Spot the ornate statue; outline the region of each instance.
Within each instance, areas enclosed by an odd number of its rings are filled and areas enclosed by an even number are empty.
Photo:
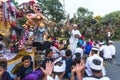
[[[10,31],[9,30],[10,26],[8,17],[8,13],[7,9],[8,7],[7,0],[0,0],[0,34],[4,36],[9,36],[10,35]]]
[[[33,30],[35,38],[36,43],[37,42],[40,42],[46,40],[47,36],[47,31],[45,27],[45,22],[49,22],[46,17],[41,14],[40,12],[42,11],[39,4],[35,3],[33,0],[27,3],[23,3],[23,10],[26,15],[26,16],[28,20],[27,19],[26,24],[30,26],[30,28],[31,28],[35,29]]]
[[[17,10],[14,5],[10,0],[0,0],[0,34],[7,37],[10,36],[11,32],[10,31],[11,26],[16,26],[16,18]]]
[[[33,32],[34,41],[35,42],[41,42],[39,43],[46,41],[48,33],[47,32],[47,28],[46,30],[45,24],[49,22],[46,17],[41,14],[41,10],[42,12],[40,5],[36,3],[32,0],[33,1],[27,2],[29,3],[24,3],[18,7],[22,7],[22,9],[27,19],[28,19],[24,25],[25,25],[29,26],[29,30],[31,27]],[[23,37],[20,42],[20,44],[21,48],[25,49],[25,45],[23,44],[27,41],[24,40],[27,40]],[[33,38],[29,37],[28,36],[28,41],[32,41],[33,39]],[[25,33],[27,31],[25,28]]]

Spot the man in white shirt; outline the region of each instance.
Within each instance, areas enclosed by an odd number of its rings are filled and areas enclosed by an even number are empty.
[[[112,59],[111,52],[109,46],[105,45],[104,45],[103,41],[101,44],[100,42],[100,52],[103,52],[103,58],[106,60],[111,60]]]
[[[86,63],[86,67],[85,71],[88,76],[92,76],[92,72],[90,66],[93,59],[97,59],[101,60],[102,64],[103,62],[103,58],[102,58],[98,55],[99,49],[95,48],[92,48],[91,55],[91,56],[87,58]],[[105,75],[106,73],[104,66],[102,69],[102,74]]]
[[[113,46],[113,41],[109,41],[109,47],[111,52],[112,58],[115,58],[116,49],[114,45]]]
[[[76,65],[72,70],[71,73],[71,80],[74,80],[75,76],[74,78],[74,75],[76,73],[77,80],[111,80],[107,77],[102,75],[104,74],[102,73],[103,65],[103,60],[100,58],[95,57],[90,61],[90,65],[89,65],[92,72],[92,75],[88,77],[84,77],[83,79],[82,75],[82,72],[81,71],[85,68],[84,63],[82,60],[81,63]]]
[[[109,34],[107,36],[109,40],[111,36],[111,34],[110,30],[107,34]]]
[[[103,66],[103,60],[99,58],[95,57],[95,59],[94,57],[90,63],[90,68],[92,72],[92,76],[83,78],[83,80],[111,80],[107,77],[103,76],[102,72]]]
[[[75,24],[73,25],[74,29],[70,32],[71,36],[69,40],[70,44],[70,49],[74,55],[77,45],[78,41],[78,39],[81,35],[79,31],[78,29],[77,31],[77,25]]]

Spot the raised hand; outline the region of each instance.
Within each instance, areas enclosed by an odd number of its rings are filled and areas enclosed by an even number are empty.
[[[46,69],[41,68],[45,76],[46,75],[51,75],[52,73],[53,67],[53,63],[50,61],[46,63]]]

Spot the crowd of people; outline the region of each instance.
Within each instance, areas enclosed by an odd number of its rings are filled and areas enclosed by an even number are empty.
[[[84,35],[81,35],[76,25],[73,25],[73,28],[70,33],[71,36],[69,40],[64,40],[66,41],[60,40],[54,39],[54,40],[50,42],[50,46],[46,49],[44,50],[45,52],[45,57],[43,61],[42,62],[41,66],[36,69],[33,68],[33,62],[31,56],[27,55],[24,56],[21,61],[22,61],[22,64],[19,69],[16,75],[16,77],[15,79],[11,78],[9,73],[7,71],[7,61],[3,60],[0,60],[0,80],[65,80],[63,79],[70,80],[110,80],[110,78],[108,77],[106,77],[106,69],[105,69],[107,65],[106,66],[105,61],[109,61],[115,58],[115,56],[116,50],[114,44],[113,46],[113,41],[109,40],[97,40],[97,41],[93,39],[85,40],[85,39]],[[0,52],[3,53],[2,51],[5,46],[1,41],[2,44],[0,46]]]

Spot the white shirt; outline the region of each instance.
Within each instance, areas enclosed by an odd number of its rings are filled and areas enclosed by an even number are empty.
[[[61,50],[60,52],[60,56],[66,56],[65,51],[66,50]]]
[[[83,80],[111,80],[107,77],[103,77],[99,79],[92,77],[85,77],[87,78],[83,78]]]
[[[108,58],[112,58],[111,53],[109,46],[105,45],[103,45],[100,47],[100,51],[103,51],[103,56],[106,60]]]
[[[109,45],[110,51],[111,51],[111,55],[115,55],[116,51],[115,46],[113,45]]]
[[[75,53],[80,53],[81,55],[81,59],[83,56],[83,49],[81,48],[76,48]]]
[[[80,36],[82,35],[80,34],[79,30],[75,30],[73,29],[71,33],[71,37],[74,38],[75,38],[75,36],[76,34]]]
[[[2,41],[0,41],[0,44],[4,47],[6,47],[6,44]]]
[[[111,32],[108,32],[108,37],[112,36],[111,35]]]
[[[82,35],[80,34],[79,30],[75,30],[73,29],[71,33],[70,42],[71,43],[75,42],[73,41],[78,41],[78,38],[75,38],[75,36],[76,34],[80,36]]]
[[[60,51],[55,47],[53,46],[49,48],[52,49],[53,52],[56,53]]]

